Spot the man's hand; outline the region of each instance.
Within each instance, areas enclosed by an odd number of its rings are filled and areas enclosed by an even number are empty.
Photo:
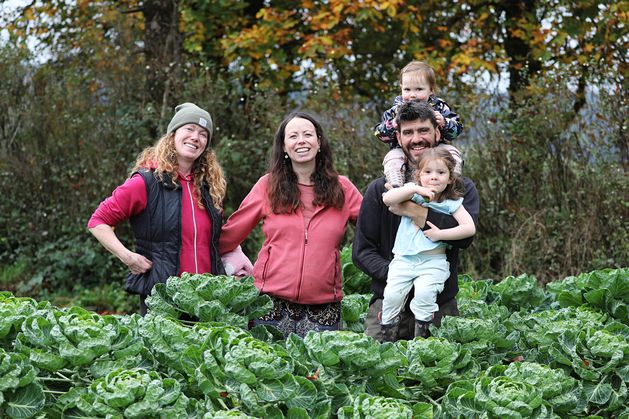
[[[406,216],[412,219],[414,224],[421,228],[426,224],[426,220],[428,212],[428,209],[422,206],[418,205],[411,201],[407,201],[402,203],[394,205],[389,206],[389,211],[397,215],[402,216]]]

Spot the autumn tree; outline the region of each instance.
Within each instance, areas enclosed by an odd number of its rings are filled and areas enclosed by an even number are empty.
[[[625,51],[629,45],[627,33],[627,1],[516,0],[507,2],[494,0],[473,0],[465,2],[424,1],[414,2],[401,0],[356,2],[349,0],[314,1],[303,0],[299,2],[278,1],[260,10],[257,20],[237,33],[233,33],[223,41],[226,56],[271,84],[286,83],[286,79],[294,80],[306,73],[313,75],[319,70],[340,83],[340,87],[371,95],[394,81],[397,69],[412,59],[425,60],[435,66],[444,80],[452,81],[464,75],[473,80],[487,73],[500,77],[509,74],[509,90],[512,95],[528,90],[530,77],[555,71],[559,66],[574,68],[574,80],[579,86],[579,98],[583,93],[585,84],[597,74],[626,76],[628,69]]]
[[[173,100],[169,100],[170,84],[180,76],[181,54],[181,36],[179,30],[179,17],[178,2],[174,0],[144,0],[138,8],[128,10],[128,12],[140,10],[143,16],[144,31],[143,36],[147,77],[146,90],[153,104],[160,104],[163,111]]]

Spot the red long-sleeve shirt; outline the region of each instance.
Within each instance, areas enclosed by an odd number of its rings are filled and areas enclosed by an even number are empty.
[[[210,250],[212,223],[209,215],[205,208],[200,208],[197,203],[197,198],[194,191],[192,175],[186,176],[179,175],[178,179],[182,187],[182,218],[181,222],[182,230],[182,241],[180,251],[180,270],[179,275],[184,272],[193,273],[204,273],[211,272],[211,255]],[[127,180],[113,191],[112,195],[102,202],[89,219],[87,227],[92,228],[102,223],[113,227],[135,215],[140,214],[147,206],[147,195],[146,186],[141,176],[137,174]]]

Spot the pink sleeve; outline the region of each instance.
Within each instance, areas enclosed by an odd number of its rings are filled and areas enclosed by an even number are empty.
[[[348,210],[350,215],[350,221],[354,224],[356,223],[362,202],[362,195],[356,187],[350,180],[345,177],[341,177],[343,183],[345,195],[345,206]]]
[[[92,228],[98,225],[103,224],[114,226],[127,219],[142,212],[146,208],[147,202],[147,195],[145,183],[141,175],[137,174],[127,180],[113,191],[112,195],[100,203],[98,207],[94,212],[88,222],[87,228]]]
[[[263,176],[254,186],[247,196],[244,199],[237,210],[232,214],[222,228],[219,244],[220,253],[223,254],[231,251],[240,245],[264,216],[265,203],[267,199],[266,194],[267,176]]]

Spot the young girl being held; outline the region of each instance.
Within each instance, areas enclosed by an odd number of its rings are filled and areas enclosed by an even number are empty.
[[[452,215],[460,225],[449,229],[440,229],[428,221],[429,230],[423,231],[413,223],[411,218],[403,216],[399,226],[393,250],[394,257],[389,266],[387,282],[384,292],[381,323],[382,331],[378,341],[393,341],[397,334],[398,316],[404,305],[410,289],[414,286],[415,294],[409,306],[416,317],[415,336],[428,337],[430,325],[434,312],[438,311],[437,296],[443,289],[445,282],[449,276],[449,265],[445,253],[447,245],[443,240],[459,240],[475,235],[476,229],[472,218],[462,205],[462,181],[459,175],[455,174],[455,160],[448,151],[441,148],[432,148],[424,152],[413,175],[417,183],[408,183],[401,187],[392,189],[383,194],[383,202],[387,205],[394,205],[409,200],[437,211]]]

